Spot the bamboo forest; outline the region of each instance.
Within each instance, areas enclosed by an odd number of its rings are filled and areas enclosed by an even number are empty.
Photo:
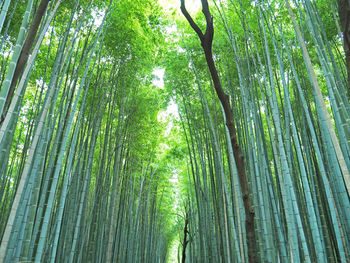
[[[0,263],[56,262],[61,263],[232,263],[299,263],[350,262],[350,0],[0,0]]]

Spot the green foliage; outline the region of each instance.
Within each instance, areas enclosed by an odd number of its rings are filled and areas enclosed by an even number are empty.
[[[218,262],[247,261],[244,219],[245,213],[234,160],[221,107],[216,95],[199,39],[175,7],[161,7],[156,0],[121,0],[117,1],[63,0],[47,32],[38,32],[44,37],[21,92],[16,94],[17,103],[0,122],[0,210],[1,262],[35,261],[40,262],[162,262],[182,254],[185,217],[189,218],[187,262]],[[349,200],[342,172],[349,167],[349,105],[342,72],[344,68],[342,50],[331,7],[336,11],[333,1],[290,1],[308,51],[317,80],[345,157],[345,167],[341,167],[315,93],[315,85],[310,79],[310,68],[305,62],[285,1],[269,1],[218,0],[209,2],[215,29],[213,48],[214,58],[225,92],[229,94],[238,138],[244,157],[250,192],[254,205],[261,262],[343,261],[350,252]],[[2,39],[0,58],[0,82],[3,86],[27,1],[12,1],[0,36],[4,36],[7,24],[9,37]],[[154,86],[155,68],[165,69],[164,87]],[[192,16],[204,32],[206,22],[201,11]],[[34,1],[31,19],[40,1]],[[174,104],[178,107],[177,112],[169,112]]]

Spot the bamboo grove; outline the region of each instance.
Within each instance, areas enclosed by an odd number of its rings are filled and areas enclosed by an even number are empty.
[[[189,190],[188,229],[187,262],[345,262],[349,260],[349,116],[349,92],[347,82],[347,71],[341,38],[342,31],[337,20],[337,3],[332,1],[307,1],[213,1],[211,8],[215,21],[215,31],[213,53],[224,90],[229,95],[240,147],[243,151],[250,194],[254,208],[257,260],[248,255],[250,248],[245,221],[247,211],[240,181],[237,160],[231,141],[232,137],[220,94],[205,69],[207,63],[211,73],[205,42],[211,15],[205,7],[207,1],[202,1],[204,15],[199,14],[192,18],[182,10],[189,24],[181,36],[183,57],[177,61],[184,69],[188,65],[192,72],[192,78],[177,80],[177,75],[169,77],[169,84],[177,88],[177,99],[182,108],[182,119],[187,138],[192,186]],[[186,1],[181,1],[184,10]]]
[[[180,10],[189,9],[191,1],[120,0],[116,1],[78,0],[1,0],[0,5],[0,232],[0,262],[340,262],[350,262],[350,154],[349,25],[348,21],[350,4],[343,0],[200,0],[204,10],[190,11],[185,19]],[[211,67],[203,40],[212,21]],[[155,68],[165,70],[164,87],[155,84]],[[173,102],[178,106],[178,113],[166,113]],[[217,87],[218,80],[227,101],[221,100]],[[213,80],[213,64],[218,73]],[[242,187],[242,171],[246,181]]]
[[[4,117],[1,124],[1,243],[0,262],[164,262],[169,238],[166,231],[168,214],[163,204],[171,202],[165,182],[166,163],[155,162],[159,154],[157,148],[161,126],[157,123],[157,114],[161,106],[157,89],[152,88],[150,77],[154,60],[151,56],[158,48],[151,38],[158,38],[161,32],[155,29],[149,39],[133,30],[128,11],[131,6],[129,2],[49,1],[46,11],[32,45],[30,54],[11,99],[9,89],[15,70],[16,62],[27,39],[24,34],[29,27],[33,15],[40,10],[38,1],[2,1],[2,20],[4,27],[2,38],[1,104]],[[157,27],[157,6],[150,1],[140,6],[135,2],[133,12],[139,16],[141,33],[148,18],[154,16],[151,27]],[[8,97],[11,103],[6,107]],[[16,28],[21,18],[22,24]],[[148,108],[145,113],[142,107]]]

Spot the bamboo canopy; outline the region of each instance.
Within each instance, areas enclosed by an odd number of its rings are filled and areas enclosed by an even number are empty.
[[[140,262],[144,263],[179,262],[350,262],[350,174],[349,3],[345,0],[278,0],[274,1],[212,0],[191,1],[123,0],[98,1],[82,0],[2,0],[0,7],[0,263],[25,262]]]

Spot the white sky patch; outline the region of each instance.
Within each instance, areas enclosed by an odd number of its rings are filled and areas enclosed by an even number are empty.
[[[160,111],[158,115],[158,121],[163,122],[168,122],[167,128],[165,132],[166,137],[170,132],[173,126],[172,118],[179,120],[178,106],[173,99],[171,99],[165,111]],[[154,85],[160,88],[164,88],[164,77],[165,69],[161,68],[155,68],[152,73],[154,77],[152,81],[153,85]]]
[[[187,0],[186,2],[185,0],[185,5],[189,12],[195,13],[198,12],[201,7],[201,1],[199,0]]]
[[[172,177],[168,180],[172,183],[178,183],[178,175],[175,170],[174,172],[173,170],[173,177]]]
[[[180,190],[178,184],[179,180],[179,176],[177,171],[175,168],[172,172],[173,177],[169,178],[169,182],[173,184],[174,188],[173,189],[175,190],[174,193],[175,200],[174,205],[174,210],[176,210],[178,208],[179,204],[179,200]]]
[[[180,1],[178,0],[158,0],[159,4],[164,8],[170,10],[176,8],[180,13]],[[186,0],[185,3],[186,8],[188,11],[188,12],[192,14],[197,12],[200,10],[201,6],[201,0]]]
[[[170,35],[174,34],[178,30],[176,25],[174,24],[170,26],[166,26],[166,30],[168,35]]]
[[[154,85],[160,88],[164,88],[164,77],[165,69],[159,68],[155,68],[152,73],[154,77],[152,81],[153,85]]]
[[[178,207],[179,203],[179,197],[180,191],[178,185],[179,180],[178,176],[179,177],[178,173],[176,169],[175,168],[172,172],[172,176],[173,175],[169,180],[170,183],[173,184],[174,188],[173,189],[175,190],[173,194],[174,194],[175,200],[174,205],[174,209],[175,211]]]
[[[158,121],[163,122],[167,122],[167,127],[165,131],[165,136],[168,136],[171,131],[171,130],[173,127],[173,119],[179,120],[180,119],[178,111],[178,105],[173,101],[175,100],[171,99],[166,110],[164,111],[160,111],[158,114]]]
[[[173,99],[171,99],[166,111],[166,112],[168,115],[172,114],[175,119],[179,120],[178,106]]]
[[[265,106],[260,106],[260,112],[263,114],[265,114]]]
[[[99,11],[93,10],[92,9],[92,13],[91,13],[94,19],[94,24],[97,28],[102,24],[103,18],[105,14],[105,12],[103,11],[97,12]]]

